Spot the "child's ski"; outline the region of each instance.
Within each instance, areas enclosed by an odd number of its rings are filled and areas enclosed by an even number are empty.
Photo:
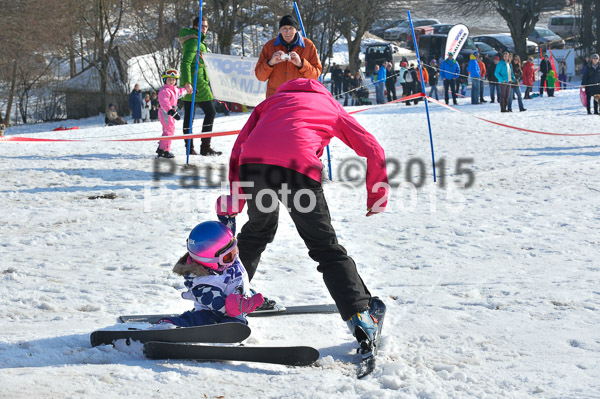
[[[314,348],[305,346],[285,347],[258,347],[236,346],[213,346],[182,343],[148,342],[144,344],[144,353],[148,359],[176,359],[206,361],[232,361],[255,362],[279,364],[293,366],[306,366],[311,364],[318,360],[320,353]]]
[[[321,304],[317,305],[306,305],[285,307],[278,305],[273,309],[265,310],[258,310],[247,315],[250,317],[263,317],[287,315],[300,314],[338,313],[338,310],[335,304]],[[119,321],[125,323],[142,323],[142,322],[155,324],[161,319],[169,317],[176,317],[180,314],[153,314],[149,315],[125,315],[119,316]]]
[[[119,331],[111,330],[102,330],[94,331],[90,336],[90,341],[93,346],[112,344],[114,340],[124,339],[142,342],[142,343],[151,341],[172,342],[236,343],[244,340],[250,336],[251,331],[249,327],[245,324],[233,322],[202,326],[157,330],[123,330]]]

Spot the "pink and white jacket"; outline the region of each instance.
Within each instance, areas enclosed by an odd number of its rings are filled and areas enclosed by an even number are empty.
[[[256,163],[281,166],[300,172],[317,181],[321,182],[322,166],[320,158],[325,148],[333,137],[337,137],[355,151],[357,155],[367,158],[366,184],[367,188],[367,209],[377,205],[376,211],[383,211],[387,203],[388,189],[384,150],[373,136],[367,131],[334,99],[329,91],[317,80],[300,78],[286,82],[278,88],[276,93],[258,105],[241,131],[234,145],[230,159],[229,179],[231,184],[239,181],[239,166],[243,164]],[[240,201],[240,212],[243,205]]]
[[[171,109],[176,106],[179,99],[187,94],[186,88],[181,88],[170,85],[165,84],[160,90],[158,94],[158,99],[160,106],[164,119],[168,119],[167,112]]]

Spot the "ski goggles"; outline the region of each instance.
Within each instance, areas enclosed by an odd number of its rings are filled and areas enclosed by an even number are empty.
[[[193,252],[189,251],[188,252],[191,258],[198,262],[211,264],[210,263],[217,264],[217,268],[212,268],[218,271],[222,271],[233,264],[237,258],[237,242],[236,238],[232,238],[232,239],[226,248],[221,250],[217,257],[211,258],[201,257],[192,253]]]

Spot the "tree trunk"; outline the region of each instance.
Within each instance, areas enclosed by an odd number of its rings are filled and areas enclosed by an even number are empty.
[[[594,34],[592,29],[593,21],[593,14],[592,9],[594,5],[594,0],[582,0],[581,25],[581,42],[583,49],[583,54],[590,54],[593,47]]]
[[[600,5],[597,0],[594,3],[594,11],[596,26],[595,36],[596,46],[595,52],[600,54]]]
[[[13,62],[13,71],[11,77],[11,84],[9,94],[8,102],[6,112],[6,124],[10,124],[11,115],[12,107],[14,99],[16,87],[17,73],[17,62],[15,59]]]

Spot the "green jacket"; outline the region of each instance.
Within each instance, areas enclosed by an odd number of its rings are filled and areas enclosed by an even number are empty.
[[[555,88],[556,81],[558,81],[558,79],[556,78],[554,70],[550,70],[547,75],[546,80],[548,89],[549,88]]]
[[[179,32],[178,39],[182,45],[183,54],[180,69],[180,77],[179,84],[182,88],[187,82],[194,86],[194,74],[196,66],[196,60],[195,58],[198,44],[197,40],[198,30],[193,28],[184,28]],[[213,96],[209,84],[209,79],[203,59],[199,57],[197,83],[195,101],[200,102],[213,100]],[[200,45],[200,55],[205,54],[207,50],[205,43],[206,35],[202,35]],[[191,102],[192,100],[192,95],[187,95],[181,100]]]

